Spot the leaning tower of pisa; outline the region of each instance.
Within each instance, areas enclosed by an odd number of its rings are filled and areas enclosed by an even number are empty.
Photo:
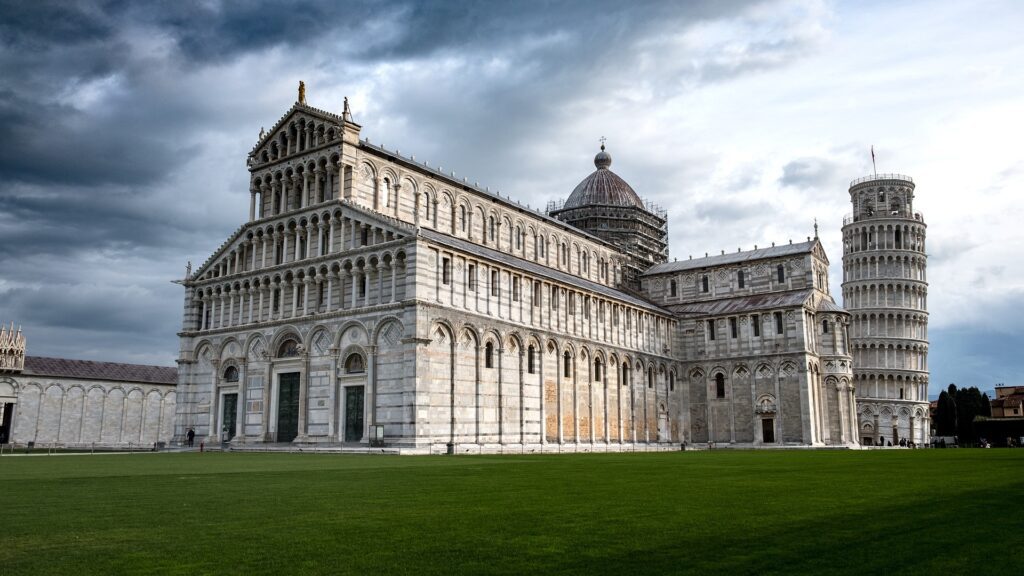
[[[878,174],[854,180],[849,189],[853,210],[843,221],[843,305],[852,314],[850,336],[853,352],[860,441],[863,445],[897,445],[902,438],[920,444],[929,440],[927,296],[925,237],[926,227],[922,214],[913,210],[915,185],[910,177],[897,174]]]

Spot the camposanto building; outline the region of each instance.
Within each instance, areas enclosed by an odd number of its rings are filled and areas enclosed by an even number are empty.
[[[299,101],[259,140],[248,157],[251,184],[249,218],[186,280],[175,434],[194,428],[200,436],[241,445],[256,443],[362,444],[372,440],[413,452],[577,451],[679,446],[682,442],[715,442],[741,446],[854,445],[857,440],[851,359],[846,342],[848,315],[828,296],[827,260],[816,237],[804,243],[681,262],[668,262],[667,214],[646,202],[610,169],[611,157],[602,147],[595,168],[565,200],[541,212],[362,139],[347,105],[339,116],[307,105],[301,90]]]
[[[0,325],[0,444],[33,445],[40,447],[77,448],[89,447],[112,448],[151,448],[171,440],[174,429],[177,370],[173,367],[168,367],[43,357],[26,355],[26,340],[20,329],[15,331],[12,325],[10,330]]]

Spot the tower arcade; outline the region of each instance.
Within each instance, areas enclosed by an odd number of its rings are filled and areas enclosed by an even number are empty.
[[[902,438],[916,443],[928,442],[927,282],[925,242],[926,226],[922,214],[913,209],[915,185],[911,177],[897,174],[880,174],[853,180],[849,189],[853,210],[843,221],[843,285],[844,307],[852,314],[851,335],[861,444],[897,443]]]

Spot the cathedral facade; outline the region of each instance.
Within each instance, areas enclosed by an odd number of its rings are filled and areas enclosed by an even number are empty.
[[[610,169],[612,157],[601,147],[594,168],[566,200],[540,212],[364,139],[346,104],[340,115],[310,107],[301,98],[257,143],[248,157],[251,187],[249,218],[186,280],[177,401],[176,436],[193,427],[199,436],[236,445],[275,443],[398,447],[410,452],[589,451],[678,448],[681,443],[715,443],[739,446],[854,446],[858,441],[851,358],[846,341],[849,316],[828,294],[828,260],[817,237],[802,243],[679,262],[668,262],[667,214],[644,201]]]

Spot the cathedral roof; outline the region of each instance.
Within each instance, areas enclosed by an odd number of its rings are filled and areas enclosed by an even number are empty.
[[[630,185],[609,169],[612,160],[602,143],[601,150],[595,157],[594,162],[597,169],[578,184],[563,206],[562,210],[596,205],[634,207],[644,209],[644,203]]]
[[[26,356],[22,375],[27,376],[45,376],[50,377],[142,383],[170,385],[176,385],[178,372],[177,367],[170,367],[91,361],[33,356]]]
[[[774,292],[727,298],[667,306],[674,312],[681,315],[719,315],[748,313],[756,311],[801,306],[813,295],[813,289],[804,289],[781,292]]]
[[[738,252],[664,263],[653,266],[644,273],[645,276],[731,264],[746,262],[776,257],[796,255],[812,252],[819,239],[815,238],[805,242],[763,248],[747,251]]]
[[[646,300],[620,290],[524,259],[486,247],[440,232],[427,228],[421,228],[419,234],[423,237],[440,244],[501,263],[520,271],[578,287],[585,290],[628,303],[640,308],[663,315],[672,315],[666,309]]]

